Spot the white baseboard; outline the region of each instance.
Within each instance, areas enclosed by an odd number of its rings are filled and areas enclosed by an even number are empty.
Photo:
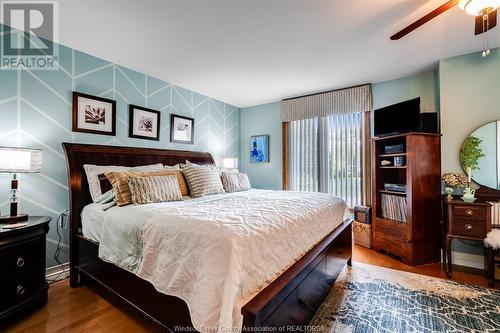
[[[64,263],[64,264],[51,267],[47,268],[46,273],[46,279],[52,281],[57,281],[65,279],[69,276],[69,263]]]
[[[452,264],[457,265],[469,267],[481,269],[485,269],[484,260],[484,256],[475,254],[471,254],[467,253],[459,252],[452,251]]]

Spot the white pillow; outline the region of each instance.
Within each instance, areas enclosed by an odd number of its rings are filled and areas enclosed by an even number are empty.
[[[166,165],[164,165],[164,169],[169,170],[181,170],[180,163],[177,164],[172,166]]]
[[[87,180],[89,185],[89,189],[93,202],[96,202],[96,199],[102,195],[102,193],[98,176],[103,173],[110,172],[115,172],[134,171],[141,172],[158,171],[164,169],[162,163],[157,164],[149,165],[133,167],[123,166],[101,166],[86,164],[83,167],[87,176]]]
[[[223,185],[225,191],[229,193],[243,191],[251,189],[250,182],[248,176],[244,173],[222,172],[221,176]]]

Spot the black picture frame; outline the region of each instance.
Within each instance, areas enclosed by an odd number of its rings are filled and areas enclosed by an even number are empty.
[[[129,137],[132,138],[142,139],[149,140],[158,141],[160,140],[161,124],[161,112],[159,111],[144,107],[130,104],[129,107]],[[156,126],[156,133],[154,137],[142,135],[133,132],[137,129],[136,128],[134,122],[134,115],[137,110],[148,113],[155,114],[157,123]]]
[[[72,102],[72,131],[84,133],[105,135],[114,136],[116,135],[116,101],[109,99],[91,95],[73,91]],[[109,131],[86,128],[83,128],[79,122],[79,118],[80,112],[87,112],[84,110],[79,110],[79,98],[83,98],[96,101],[102,103],[110,104],[111,108],[111,126]]]
[[[194,144],[194,118],[192,118],[175,114],[171,114],[170,129],[170,141],[174,143],[193,144]],[[186,121],[190,121],[191,132],[190,136],[191,140],[181,140],[175,139],[175,122],[176,118],[181,119]]]

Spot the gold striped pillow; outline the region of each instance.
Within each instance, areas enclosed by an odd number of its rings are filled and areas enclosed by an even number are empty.
[[[182,170],[187,181],[190,191],[192,197],[201,197],[207,195],[225,193],[218,170],[204,166],[200,166],[192,164],[188,164],[181,166]]]
[[[158,176],[136,177],[128,177],[128,183],[132,198],[132,202],[135,204],[144,204],[171,201],[176,201],[181,200],[182,196],[178,184],[176,176],[172,175],[166,176]]]
[[[128,205],[132,203],[132,197],[130,189],[128,183],[128,177],[137,177],[160,176],[173,175],[177,177],[178,185],[183,196],[189,195],[189,189],[183,174],[181,170],[163,170],[161,171],[157,171],[144,173],[124,172],[113,172],[105,173],[106,177],[112,185],[116,200],[117,206],[121,206]]]

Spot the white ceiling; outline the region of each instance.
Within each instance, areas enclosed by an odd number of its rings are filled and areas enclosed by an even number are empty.
[[[254,105],[303,94],[364,83],[381,81],[408,76],[435,68],[439,59],[481,50],[485,39],[473,35],[473,18],[456,7],[399,41],[390,41],[389,36],[447,0],[208,0],[60,0],[60,43],[69,46],[221,100],[239,107]],[[491,36],[493,46],[500,46],[500,28],[495,28]]]

